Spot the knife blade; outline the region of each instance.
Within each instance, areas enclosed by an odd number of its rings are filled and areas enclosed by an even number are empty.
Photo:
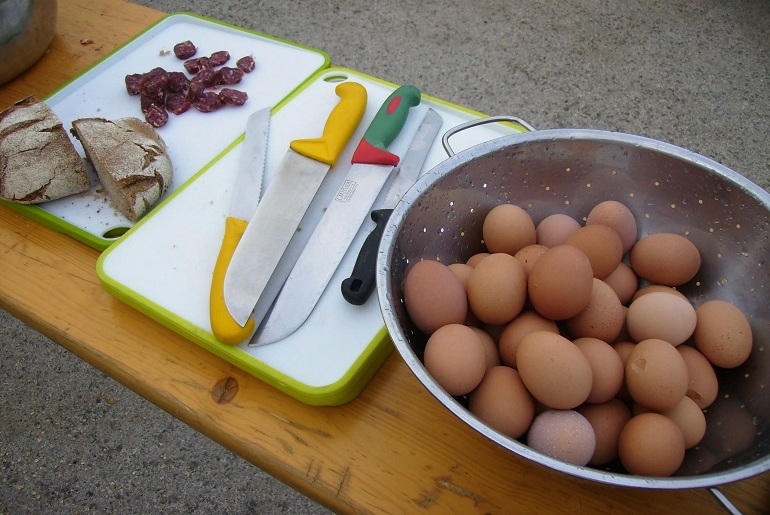
[[[224,299],[224,279],[234,251],[241,238],[249,220],[255,211],[260,201],[270,123],[270,107],[251,113],[248,119],[240,156],[239,169],[234,186],[234,192],[229,212],[225,220],[225,232],[213,273],[210,294],[210,320],[213,334],[221,342],[230,345],[235,345],[244,341],[254,332],[255,324],[250,319],[243,327],[233,319],[226,307]]]
[[[412,144],[404,157],[402,164],[381,204],[370,215],[376,226],[367,237],[362,246],[350,277],[344,280],[341,285],[342,294],[346,301],[355,305],[362,305],[367,301],[376,285],[376,263],[378,247],[385,227],[394,207],[406,192],[416,181],[418,177],[437,134],[443,123],[441,116],[434,110],[429,108],[416,135]]]
[[[419,105],[421,98],[420,91],[415,86],[407,85],[398,88],[384,101],[363,136],[351,160],[352,164],[339,190],[330,203],[284,284],[272,307],[271,313],[249,345],[264,345],[281,340],[299,328],[311,313],[352,242],[390,174],[399,160],[398,156],[386,150],[402,130],[412,107]]]
[[[329,115],[320,138],[296,140],[292,141],[261,201],[250,220],[234,252],[224,280],[224,298],[227,309],[238,324],[245,327],[304,214],[323,181],[326,173],[334,164],[355,130],[365,110],[367,95],[366,89],[357,82],[342,82],[334,90],[341,99]],[[262,321],[255,314],[254,320],[257,325]]]

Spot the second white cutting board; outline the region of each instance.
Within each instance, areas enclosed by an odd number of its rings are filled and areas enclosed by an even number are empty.
[[[224,232],[224,223],[233,193],[242,140],[238,140],[230,150],[198,174],[101,256],[98,263],[98,274],[105,288],[117,297],[244,370],[308,404],[335,405],[349,401],[359,394],[392,350],[375,294],[362,306],[349,305],[340,294],[340,284],[350,273],[361,245],[375,224],[367,218],[310,317],[294,334],[274,344],[257,347],[224,345],[213,337],[209,320],[209,292],[213,270]],[[273,174],[292,139],[320,136],[328,114],[339,100],[334,91],[340,81],[354,81],[363,85],[368,91],[367,109],[361,122],[335,167],[328,174],[319,194],[323,197],[335,193],[348,169],[353,151],[380,106],[397,86],[345,68],[331,68],[316,74],[303,89],[273,110],[264,185],[267,189]],[[428,107],[435,109],[443,118],[442,134],[450,128],[484,115],[423,95],[422,103],[411,111],[405,127],[389,149],[402,156]],[[456,152],[518,130],[504,124],[490,124],[459,133],[451,140]],[[428,170],[446,158],[439,136],[435,141],[422,172]]]

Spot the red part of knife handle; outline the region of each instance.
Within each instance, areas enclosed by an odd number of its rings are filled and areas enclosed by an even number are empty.
[[[397,166],[399,162],[399,156],[396,155],[386,150],[377,147],[368,142],[366,139],[362,139],[355,150],[352,162],[355,163],[364,163]]]

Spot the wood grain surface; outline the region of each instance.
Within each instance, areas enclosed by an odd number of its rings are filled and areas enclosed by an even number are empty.
[[[46,228],[4,207],[0,207],[0,306],[168,412],[293,487],[338,512],[448,512],[516,513],[520,512],[721,513],[725,511],[708,490],[648,490],[614,487],[564,476],[501,449],[459,421],[423,388],[395,351],[357,399],[340,407],[310,407],[246,374],[104,292],[94,271],[98,252],[69,237]],[[0,110],[30,93],[43,98],[160,18],[162,13],[118,0],[68,0],[60,3],[58,32],[48,53],[24,75],[0,88]],[[770,473],[721,488],[744,513],[766,513],[770,502]]]

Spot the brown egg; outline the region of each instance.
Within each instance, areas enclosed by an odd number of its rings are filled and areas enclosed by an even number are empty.
[[[559,334],[559,329],[557,325],[554,321],[541,316],[535,311],[529,310],[521,313],[505,326],[499,337],[498,347],[501,358],[504,364],[513,368],[517,368],[516,355],[519,343],[525,335],[538,330],[551,332],[555,334]]]
[[[487,369],[496,366],[501,365],[501,360],[497,345],[491,335],[481,328],[475,327],[471,327],[476,333],[478,335],[484,346],[486,358]]]
[[[474,268],[464,263],[455,263],[447,265],[447,266],[454,274],[461,283],[466,291],[466,297],[467,295],[467,285],[470,275]],[[470,309],[467,309],[466,319],[463,321],[464,325],[473,326],[477,326],[481,325],[480,321],[475,316]]]
[[[607,343],[611,343],[627,341],[632,341],[632,339],[628,333],[626,322],[626,320],[628,309],[627,305],[622,307],[623,313],[623,324],[620,332],[614,341]]]
[[[527,436],[527,446],[541,453],[574,465],[583,466],[587,464],[593,455],[596,444],[596,438],[591,425],[585,417],[573,410],[549,410],[540,414],[534,419]]]
[[[586,225],[599,224],[608,226],[615,230],[621,239],[622,243],[623,254],[627,253],[635,243],[637,234],[637,225],[634,217],[630,210],[625,205],[620,202],[612,200],[608,200],[597,204],[589,213],[586,220]]]
[[[610,344],[619,356],[624,365],[626,364],[629,356],[631,352],[636,346],[636,342],[626,341],[620,341]]]
[[[616,459],[618,455],[618,441],[623,427],[631,419],[631,412],[625,403],[615,398],[600,404],[584,404],[575,409],[587,419],[593,428],[596,439],[596,447],[589,464],[595,466],[608,464]]]
[[[470,276],[474,268],[464,263],[454,263],[447,266],[454,274],[463,286],[463,287],[467,289],[467,283]]]
[[[418,328],[426,334],[430,334],[440,327],[452,323],[461,323],[465,320],[468,308],[466,292],[462,284],[448,267],[438,261],[418,261],[408,272],[404,281],[403,291],[405,307],[411,319]]]
[[[519,260],[528,274],[533,267],[535,262],[548,250],[548,247],[541,245],[533,244],[535,245],[528,245],[517,252],[514,257]]]
[[[670,409],[661,413],[675,422],[678,426],[684,438],[686,449],[690,449],[699,443],[703,439],[706,429],[706,419],[703,412],[691,398],[685,396],[677,405]],[[634,409],[634,415],[650,411],[646,408],[637,406]]]
[[[537,243],[550,248],[564,243],[568,237],[575,233],[581,226],[579,222],[566,214],[557,213],[548,216],[541,221],[536,227]]]
[[[527,296],[527,279],[525,270],[519,261],[511,255],[504,253],[496,253],[487,257],[476,266],[468,281],[467,299],[471,310],[482,322],[489,324],[501,324],[509,322],[519,314],[524,306]]]
[[[525,246],[535,244],[537,241],[535,225],[530,216],[525,210],[518,206],[510,204],[502,204],[493,208],[484,219],[482,230],[484,242],[488,250],[492,253],[506,253],[512,256]]]
[[[735,394],[740,398],[745,400],[747,409],[761,417],[767,419],[770,414],[768,410],[770,406],[770,390],[766,380],[759,381],[755,378],[770,378],[770,359],[761,359],[759,353],[756,359],[750,358],[740,368],[740,373],[745,378],[735,386]],[[753,315],[751,325],[753,337],[758,346],[753,352],[767,352],[766,342],[770,342],[770,319]]]
[[[569,409],[577,407],[586,400],[591,391],[593,378],[590,363],[583,353],[571,342],[562,336],[546,331],[536,331],[525,335],[519,343],[516,360],[519,373],[524,383],[535,398],[550,408],[559,409]]]
[[[535,310],[544,317],[554,320],[563,320],[576,315],[586,307],[590,299],[593,283],[593,273],[590,262],[584,253],[576,247],[567,245],[561,245],[551,248],[538,259],[528,277],[528,292],[529,298]]]
[[[677,350],[684,360],[688,371],[689,385],[686,395],[694,401],[701,409],[705,409],[713,403],[717,397],[719,385],[717,377],[713,367],[706,357],[694,348],[687,345],[679,345]]]
[[[424,355],[424,364],[426,369],[447,393],[454,396],[465,395],[474,389],[481,381],[487,369],[487,359],[483,343],[475,331],[471,328],[458,324],[450,324],[441,327],[430,336],[426,344]]]
[[[566,320],[564,324],[573,338],[592,337],[608,342],[614,341],[620,333],[624,323],[624,312],[623,307],[614,290],[601,280],[594,278],[592,286],[591,296],[588,305],[579,313],[575,316]]]
[[[607,342],[594,338],[578,338],[572,342],[587,358],[592,370],[592,386],[589,394],[585,402],[593,404],[598,404],[606,402],[615,397],[619,391],[624,381],[624,364],[615,350]]]
[[[487,370],[486,374],[479,385],[469,396],[469,411],[492,428],[512,438],[517,438],[523,435],[529,428],[534,417],[534,402],[532,397],[521,380],[518,372],[507,366],[496,366]]]
[[[725,301],[717,300],[711,300],[700,305],[695,311],[697,315],[697,322],[693,336],[693,340],[696,347],[713,365],[724,368],[734,368],[744,363],[751,353],[753,345],[753,339],[751,327],[746,316],[734,305]]]
[[[685,453],[684,437],[676,423],[670,419],[658,413],[649,412],[636,415],[627,422],[620,434],[618,452],[622,465],[632,474],[644,476],[667,477],[675,473],[683,462]]]
[[[696,246],[688,239],[683,236],[672,233],[655,233],[640,239],[632,248],[629,255],[630,266],[638,276],[652,283],[669,286],[680,286],[695,277],[701,265],[701,256]]]
[[[674,346],[678,346],[684,342],[692,335],[696,325],[696,313],[690,302],[677,295],[666,292],[652,292],[638,298],[630,304],[626,318],[627,329],[633,340],[638,341],[654,338],[664,340]]]
[[[594,277],[604,279],[614,271],[620,263],[623,255],[623,245],[620,237],[614,229],[604,225],[589,225],[581,228],[566,240],[565,244],[577,247],[585,253],[591,264]]]
[[[482,252],[475,254],[469,258],[466,262],[466,264],[474,268],[477,264],[490,255],[490,253],[486,252]]]
[[[662,340],[656,339],[648,339],[638,343],[631,352],[627,359],[625,370],[626,385],[631,396],[636,402],[654,411],[665,411],[674,407],[686,394],[689,383],[686,366],[683,359],[674,346]]]
[[[665,292],[674,294],[680,296],[682,299],[690,301],[687,297],[675,288],[670,286],[659,285],[651,284],[643,287],[637,290],[634,294],[631,299],[632,302],[641,296],[648,293],[659,292]]]
[[[628,402],[632,401],[630,394],[628,391],[625,378],[625,368],[628,362],[628,358],[635,347],[636,343],[629,341],[619,341],[613,343],[611,345],[622,361],[624,368],[624,381],[617,395],[618,398],[624,401]]]
[[[631,268],[624,263],[621,262],[618,266],[604,281],[614,290],[622,304],[626,305],[638,290],[639,282],[638,278]]]

